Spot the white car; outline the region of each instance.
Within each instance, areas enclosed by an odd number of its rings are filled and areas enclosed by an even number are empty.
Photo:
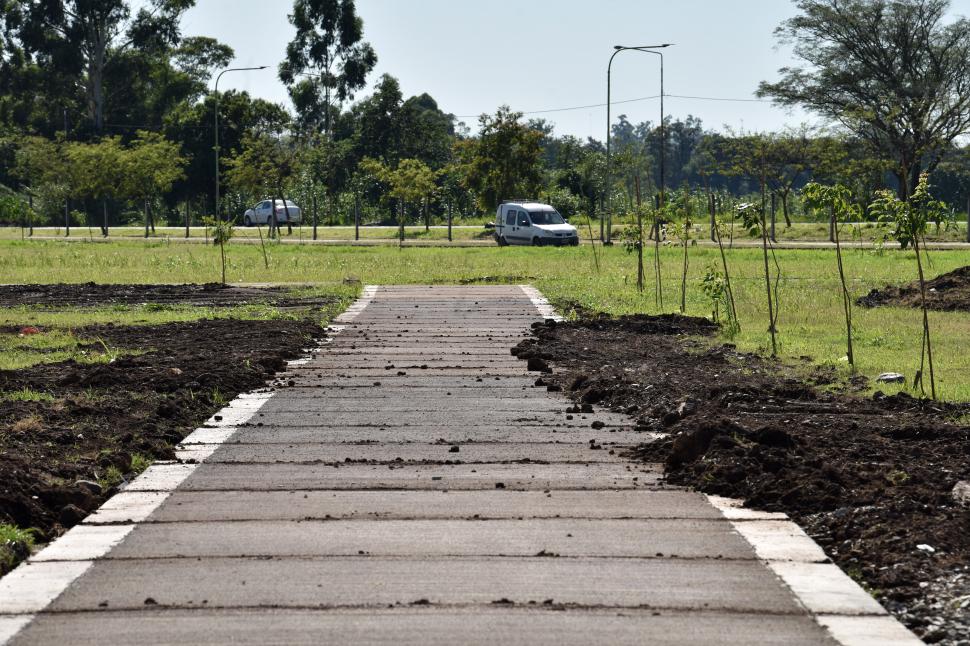
[[[277,225],[288,224],[300,224],[302,217],[301,209],[288,199],[284,208],[283,200],[276,200],[265,200],[246,210],[243,218],[244,226],[265,225],[270,222],[272,215],[272,208],[275,207]]]
[[[502,202],[497,209],[495,227],[495,239],[500,246],[514,244],[540,246],[547,245],[554,245],[558,246],[569,245],[575,246],[579,244],[578,230],[568,223],[552,206],[536,202],[522,201]]]

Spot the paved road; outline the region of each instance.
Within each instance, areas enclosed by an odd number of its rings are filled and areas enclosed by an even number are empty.
[[[120,543],[90,565],[12,640],[17,644],[392,643],[469,644],[832,644],[829,634],[728,518],[703,495],[663,486],[658,467],[625,461],[620,450],[641,440],[622,415],[566,413],[567,399],[534,386],[535,376],[508,353],[540,316],[525,292],[517,287],[380,287],[374,299],[311,360],[290,368],[274,394],[244,396],[230,412],[194,434],[180,455],[187,464],[160,465],[103,508],[72,539],[78,553],[56,543],[27,567],[64,567],[101,533],[119,532]],[[190,474],[169,494],[161,484],[183,469]],[[153,512],[131,528],[141,506]]]

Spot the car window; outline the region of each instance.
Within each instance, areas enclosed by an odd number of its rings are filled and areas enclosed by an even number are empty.
[[[539,225],[555,225],[565,223],[562,217],[557,211],[530,211],[529,214],[531,217],[533,223]]]
[[[260,203],[258,208],[264,209],[269,207],[270,204],[269,201],[264,201]]]
[[[505,225],[513,226],[515,225],[516,211],[511,210],[506,213]]]
[[[527,227],[531,226],[529,219],[526,213],[522,211],[518,211],[518,226]]]

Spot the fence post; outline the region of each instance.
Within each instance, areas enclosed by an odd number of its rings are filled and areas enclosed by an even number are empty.
[[[318,223],[317,198],[315,192],[312,196],[312,222],[313,220],[312,239],[317,240],[318,233],[317,229]]]
[[[970,243],[970,197],[968,197],[967,206],[967,229],[966,238],[968,243]]]
[[[709,193],[708,198],[708,206],[710,214],[710,238],[712,242],[716,242],[716,203],[714,193]]]

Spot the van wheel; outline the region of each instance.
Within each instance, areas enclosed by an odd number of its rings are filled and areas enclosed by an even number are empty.
[[[533,241],[533,246],[543,246],[543,243],[542,239],[538,237],[534,237],[532,243]]]
[[[252,222],[251,218],[247,215],[244,219],[244,225],[248,227],[252,226]]]
[[[497,236],[496,238],[498,246],[508,246],[509,244],[505,236]]]

